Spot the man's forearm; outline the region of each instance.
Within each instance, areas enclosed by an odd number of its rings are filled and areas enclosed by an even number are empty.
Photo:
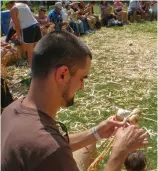
[[[116,152],[118,151],[113,151],[104,169],[104,171],[121,171],[122,165],[123,165],[128,153],[123,151],[121,152],[122,151]]]
[[[72,149],[72,151],[75,151],[79,149],[88,145],[96,142],[96,138],[94,137],[93,132],[91,129],[78,133],[72,134],[69,135],[70,141],[70,146]]]

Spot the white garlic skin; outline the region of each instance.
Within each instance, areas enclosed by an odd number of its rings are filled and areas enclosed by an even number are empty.
[[[123,108],[119,108],[116,114],[116,116],[122,120],[126,117],[131,113],[131,111],[122,109]]]

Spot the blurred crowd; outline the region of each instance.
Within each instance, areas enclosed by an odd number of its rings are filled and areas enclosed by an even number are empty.
[[[27,55],[30,67],[31,67],[31,61],[33,49],[35,45],[41,37],[55,30],[66,30],[78,36],[95,33],[95,30],[101,28],[101,26],[105,26],[109,27],[116,26],[121,26],[132,23],[149,21],[157,20],[157,1],[155,0],[146,1],[138,0],[130,0],[129,2],[116,0],[112,1],[105,1],[107,0],[99,1],[71,1],[67,0],[54,2],[53,9],[48,11],[46,6],[38,6],[38,13],[35,14],[30,1],[14,1],[6,0],[5,7],[11,11],[11,19],[9,25],[9,29],[8,33],[6,37],[6,42],[8,42],[14,37],[12,37],[16,32],[16,38],[22,45],[23,50],[27,53]]]
[[[54,9],[47,11],[46,6],[39,6],[38,10],[38,14],[34,14],[34,11],[31,7],[31,11],[34,17],[40,25],[40,28],[43,36],[49,32],[56,30],[67,30],[73,33],[78,36],[85,34],[89,34],[94,33],[96,29],[98,29],[102,26],[122,26],[125,24],[129,24],[135,22],[144,22],[147,20],[152,21],[157,19],[157,1],[155,0],[146,1],[138,0],[130,0],[128,4],[124,1],[114,0],[113,2],[104,0],[99,2],[93,1],[65,1],[61,1],[55,2]],[[94,9],[94,5],[98,6],[99,12],[101,14],[96,14]],[[9,41],[10,39],[10,33],[6,40]],[[13,8],[8,5],[5,5],[10,9]],[[13,26],[10,26],[14,31]],[[9,1],[12,3],[13,1]]]
[[[128,5],[123,1],[115,0],[112,2],[104,0],[105,1],[100,1],[97,3],[94,1],[86,2],[88,1],[68,1],[56,2],[55,4],[55,8],[50,11],[49,12],[47,17],[46,13],[47,11],[44,6],[40,8],[39,9],[39,13],[36,17],[43,29],[45,24],[46,27],[52,23],[54,24],[54,30],[58,30],[65,29],[73,33],[78,36],[85,34],[89,34],[94,33],[95,30],[100,28],[102,26],[122,26],[125,24],[129,24],[135,22],[144,22],[147,20],[152,21],[157,19],[157,1],[152,1],[154,0],[148,1],[130,0]],[[98,6],[99,11],[100,15],[96,14],[94,9],[94,5]]]

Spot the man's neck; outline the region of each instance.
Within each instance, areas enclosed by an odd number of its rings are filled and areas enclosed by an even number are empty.
[[[58,99],[55,92],[54,94],[50,92],[49,92],[48,88],[42,87],[39,85],[38,87],[37,85],[35,86],[31,85],[30,88],[30,89],[26,97],[23,101],[22,103],[24,106],[37,109],[47,114],[53,118],[54,119],[56,115],[56,113],[60,106],[59,105],[57,102],[58,102]],[[51,98],[50,96],[51,94]]]

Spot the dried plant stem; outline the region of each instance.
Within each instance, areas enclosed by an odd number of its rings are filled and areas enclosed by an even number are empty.
[[[98,171],[98,165],[100,161],[104,159],[110,150],[112,145],[114,141],[114,136],[110,141],[109,143],[104,150],[94,161],[89,167],[87,171]]]
[[[149,120],[157,123],[157,121],[146,117],[143,117],[143,119]]]

